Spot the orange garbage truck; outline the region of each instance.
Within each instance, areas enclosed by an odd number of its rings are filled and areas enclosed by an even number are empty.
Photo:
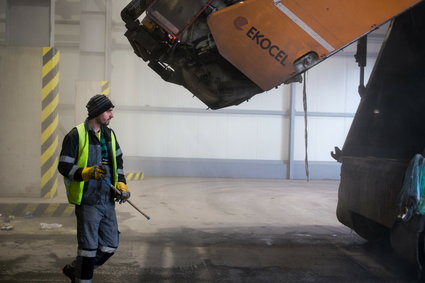
[[[133,0],[122,10],[121,15],[127,29],[125,34],[137,55],[147,62],[148,66],[166,81],[185,87],[211,109],[218,109],[239,104],[258,94],[283,84],[301,81],[301,74],[356,41],[361,42],[372,31],[386,22],[392,22],[380,51],[367,85],[359,89],[361,101],[342,149],[332,154],[337,161],[342,163],[338,197],[337,214],[339,221],[370,241],[389,241],[396,253],[421,267],[425,264],[425,218],[417,212],[407,221],[400,218],[400,212],[408,208],[401,207],[399,199],[409,161],[417,154],[421,154],[425,147],[425,1],[417,0],[244,0]]]

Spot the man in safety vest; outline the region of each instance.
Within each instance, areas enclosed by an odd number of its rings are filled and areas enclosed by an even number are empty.
[[[77,220],[77,229],[78,251],[76,259],[70,264],[66,265],[63,269],[63,273],[70,278],[72,282],[91,282],[94,269],[104,263],[113,255],[119,244],[119,235],[115,209],[115,201],[123,202],[131,196],[127,187],[123,169],[122,153],[113,131],[108,127],[110,120],[114,117],[112,113],[114,106],[106,95],[97,94],[90,99],[86,106],[88,111],[88,117],[85,122],[73,128],[64,138],[58,166],[58,170],[64,177],[68,200],[70,204],[75,204],[75,212]],[[114,193],[108,185],[108,181],[121,191],[121,196]]]

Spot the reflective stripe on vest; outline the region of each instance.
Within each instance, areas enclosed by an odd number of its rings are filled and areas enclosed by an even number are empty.
[[[89,152],[89,140],[88,131],[86,131],[84,122],[76,127],[78,133],[79,139],[79,150],[76,165],[82,168],[87,167]],[[74,181],[70,181],[66,186],[68,202],[72,204],[80,205],[82,200],[84,185],[85,182]],[[111,130],[112,157],[113,162],[114,178],[115,187],[118,179],[118,175],[116,167],[117,166],[116,157],[116,143],[115,136]]]
[[[113,172],[114,182],[114,186],[116,187],[118,180],[117,159],[116,161],[116,139],[114,134],[112,130],[111,131],[111,143],[112,151],[111,149],[112,155],[113,168],[114,174]]]

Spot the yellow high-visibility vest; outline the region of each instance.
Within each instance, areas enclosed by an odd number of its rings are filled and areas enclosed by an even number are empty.
[[[79,148],[77,160],[76,165],[83,168],[87,167],[89,151],[89,140],[88,131],[86,131],[84,123],[82,123],[76,127],[78,132],[79,140]],[[84,181],[70,181],[66,186],[68,202],[72,204],[80,205],[82,199],[84,187]],[[114,185],[115,187],[118,179],[116,156],[116,141],[114,133],[111,131],[112,154],[112,158],[114,173]]]

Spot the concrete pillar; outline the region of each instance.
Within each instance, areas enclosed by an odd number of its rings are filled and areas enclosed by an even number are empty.
[[[80,53],[79,76],[80,80],[105,80],[105,53],[106,49],[105,45],[107,36],[106,33],[106,5],[105,0],[96,1],[94,0],[89,0],[85,1],[81,1],[80,30]]]
[[[2,184],[0,188],[0,196],[17,196],[40,197],[40,161],[41,153],[40,149],[41,143],[40,137],[41,129],[41,92],[42,82],[41,78],[42,62],[42,50],[38,47],[10,47],[0,46],[0,130],[1,134],[0,153],[0,177]]]

